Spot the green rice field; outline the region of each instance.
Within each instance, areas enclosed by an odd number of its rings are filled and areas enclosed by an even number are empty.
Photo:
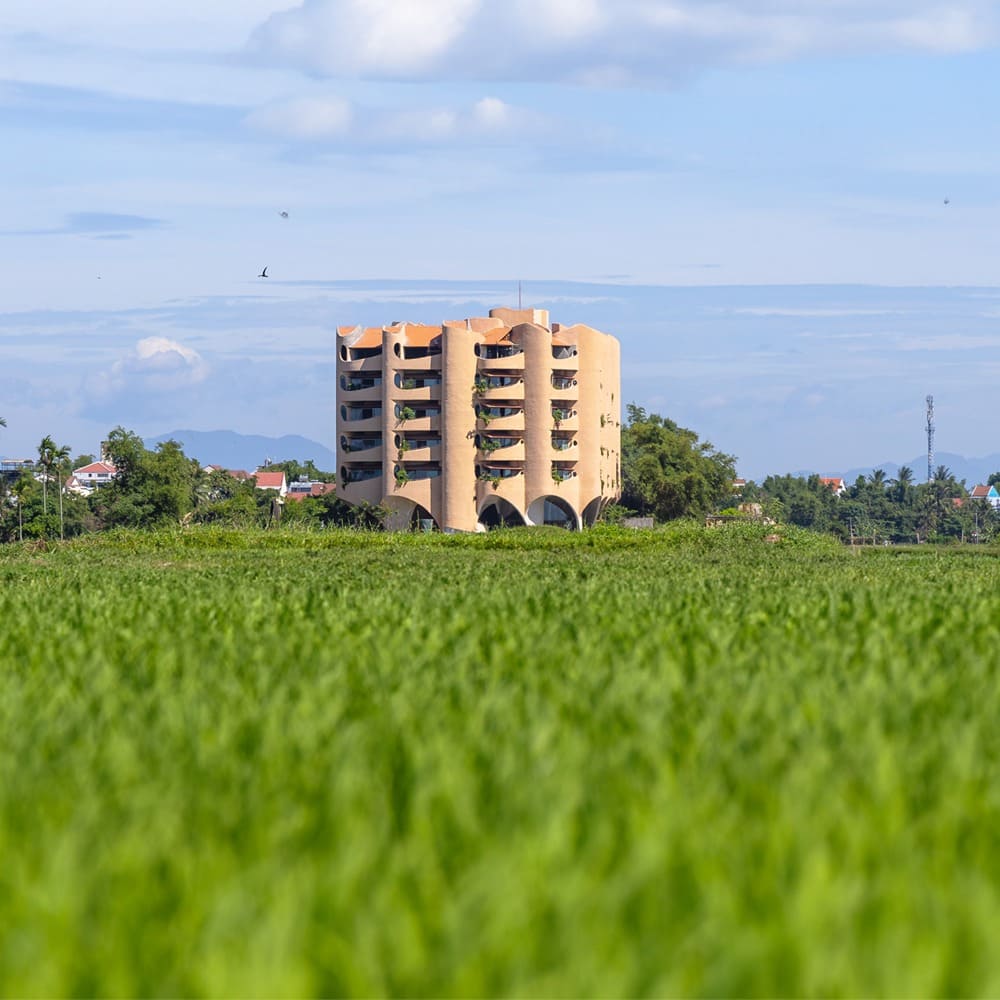
[[[0,996],[999,996],[1000,979],[1000,549],[846,550],[828,539],[784,529],[775,543],[754,526],[713,529],[679,524],[653,532],[515,530],[474,537],[196,530],[98,536],[60,545],[0,547]]]

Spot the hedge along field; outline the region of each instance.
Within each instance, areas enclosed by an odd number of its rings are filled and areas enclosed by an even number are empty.
[[[869,551],[854,555],[821,538],[788,531],[773,545],[752,528],[706,530],[685,524],[658,533],[511,531],[480,537],[194,532],[92,538],[40,551],[28,546],[0,548],[0,992],[4,995],[861,995],[998,995],[1000,990],[1000,562],[997,551]]]

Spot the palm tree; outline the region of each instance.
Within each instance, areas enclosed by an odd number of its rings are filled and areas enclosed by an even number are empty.
[[[60,539],[64,540],[63,491],[60,474],[63,468],[67,465],[70,454],[70,450],[68,446],[61,446],[56,449],[54,454],[59,502],[60,535]]]
[[[63,463],[69,458],[70,452],[68,446],[58,446],[50,435],[46,435],[41,441],[38,449],[39,461],[43,469],[43,515],[47,513],[47,483],[52,474],[52,470],[55,468],[58,488],[60,521],[60,538],[64,537],[62,490],[60,474]]]
[[[56,448],[55,443],[51,436],[45,435],[38,446],[39,465],[43,468],[43,515],[47,513],[47,482],[49,478]]]
[[[901,503],[905,502],[914,483],[914,474],[912,468],[904,465],[898,469],[895,479],[891,480],[890,483],[894,488],[895,498],[896,503]]]

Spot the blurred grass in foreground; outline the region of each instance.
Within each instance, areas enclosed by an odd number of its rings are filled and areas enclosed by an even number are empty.
[[[40,551],[28,546],[0,548],[0,994],[283,996],[334,995],[1000,995],[1000,560],[932,550],[848,553],[819,537],[793,532],[771,545],[752,527],[711,531],[684,524],[658,533],[511,531],[470,538],[322,533],[123,533]]]

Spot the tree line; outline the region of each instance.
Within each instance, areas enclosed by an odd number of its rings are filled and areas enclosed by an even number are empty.
[[[904,465],[892,479],[882,469],[859,479],[839,497],[817,476],[769,476],[759,484],[749,482],[734,493],[736,459],[670,419],[630,404],[622,431],[622,498],[605,513],[605,520],[615,521],[636,513],[661,522],[684,517],[700,519],[720,511],[739,517],[759,510],[761,515],[857,542],[988,541],[1000,534],[1000,515],[988,501],[970,499],[966,486],[940,465],[929,483],[916,484],[913,471]],[[108,436],[105,456],[117,469],[116,479],[87,496],[64,492],[63,485],[72,468],[93,462],[93,455],[78,455],[71,463],[69,450],[46,435],[39,444],[36,470],[23,472],[12,482],[4,482],[0,511],[0,540],[66,537],[118,527],[154,528],[182,523],[213,523],[237,527],[263,526],[275,521],[274,495],[220,471],[206,471],[174,441],[163,442],[150,451],[133,431],[118,426]],[[353,507],[331,494],[288,502],[280,511],[284,523],[379,527],[387,512],[378,506]],[[304,475],[314,481],[335,481],[334,473],[320,471],[313,463],[290,460],[269,465],[270,470],[283,470],[290,482]],[[999,471],[988,481],[1000,485]]]
[[[740,500],[760,503],[763,512],[778,520],[836,535],[846,541],[872,544],[922,542],[990,542],[1000,532],[1000,514],[987,499],[971,499],[965,482],[957,479],[946,466],[938,466],[929,482],[916,483],[913,470],[903,465],[894,477],[889,477],[883,469],[877,469],[867,476],[860,476],[839,497],[819,477],[769,476],[761,484],[747,483]],[[1000,472],[995,472],[988,478],[988,485],[1000,485]]]
[[[166,441],[149,450],[137,434],[119,426],[109,434],[104,457],[117,468],[115,479],[86,496],[63,490],[71,470],[94,462],[94,456],[85,454],[70,458],[70,450],[46,435],[38,446],[35,470],[23,470],[11,481],[0,481],[0,541],[63,538],[120,527],[155,528],[191,523],[221,524],[236,527],[266,526],[275,522],[274,491],[257,490],[253,479],[238,480],[224,471],[203,469],[197,460],[187,457],[178,441]],[[352,507],[331,494],[288,502],[280,508],[282,522],[327,525],[377,526],[383,516],[377,509]],[[270,464],[270,471],[284,471],[289,481],[305,474],[317,481],[333,481],[334,473],[323,473],[311,463],[292,460]]]

